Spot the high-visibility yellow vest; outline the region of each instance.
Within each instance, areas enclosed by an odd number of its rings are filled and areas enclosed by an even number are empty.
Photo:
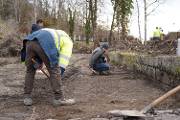
[[[154,37],[160,37],[161,35],[161,31],[158,29],[156,29],[153,34]]]
[[[68,66],[70,58],[71,58],[73,46],[73,43],[71,39],[68,34],[61,30],[59,30],[51,29],[47,28],[42,29],[45,30],[49,32],[50,32],[54,39],[57,50],[58,48],[59,56],[59,66],[65,68]]]

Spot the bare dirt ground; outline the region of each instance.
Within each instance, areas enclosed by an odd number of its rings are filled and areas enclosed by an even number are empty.
[[[66,72],[65,77],[63,80],[64,85],[63,89],[64,89],[66,98],[74,98],[78,102],[74,105],[70,106],[65,106],[53,107],[51,103],[53,94],[48,80],[45,75],[41,73],[37,73],[36,76],[33,93],[33,106],[27,107],[23,105],[23,90],[24,84],[25,66],[19,62],[18,58],[0,58],[0,120],[45,120],[49,119],[64,120],[74,119],[79,120],[90,120],[106,113],[107,111],[117,109],[137,109],[139,110],[156,98],[165,93],[151,84],[151,83],[137,77],[133,73],[126,71],[119,67],[112,66],[111,70],[112,74],[108,76],[92,76],[91,72],[88,68],[88,59],[89,55],[85,54],[74,54],[71,63]],[[159,109],[169,109],[180,108],[173,99],[170,99],[162,105],[157,108]],[[171,119],[163,119],[163,115],[156,120],[180,120],[180,115],[174,115],[176,119],[169,118]]]

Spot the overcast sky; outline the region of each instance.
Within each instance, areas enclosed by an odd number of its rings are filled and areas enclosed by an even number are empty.
[[[180,9],[180,0],[165,0],[165,3],[161,4],[158,8],[153,14],[148,17],[148,38],[152,36],[153,31],[157,25],[158,26],[161,27],[164,31],[164,33],[168,33],[170,31],[179,31],[180,29],[180,13],[179,15]],[[104,9],[101,10],[101,14],[100,17],[104,22],[105,23],[110,25],[111,23],[113,11],[112,9],[110,0],[106,0],[106,2],[104,5]],[[135,8],[132,15],[130,25],[129,24],[130,30],[130,34],[131,34],[137,37],[139,36],[138,33],[137,16],[137,11],[136,6],[134,6]],[[144,30],[143,21],[143,4],[141,3],[139,3],[141,8],[140,11],[141,23],[141,27],[142,35],[143,37],[143,28]]]

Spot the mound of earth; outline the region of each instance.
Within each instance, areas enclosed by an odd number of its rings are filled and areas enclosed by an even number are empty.
[[[22,41],[20,40],[22,40],[19,35],[13,34],[14,35],[9,35],[5,37],[0,40],[1,41],[0,44],[0,56],[3,57],[14,56],[18,56],[20,53]]]

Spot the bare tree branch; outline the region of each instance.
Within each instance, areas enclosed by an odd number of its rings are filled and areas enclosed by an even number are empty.
[[[147,16],[148,16],[154,12],[159,6],[160,4],[157,5],[157,6],[148,13],[147,12]]]
[[[148,5],[147,4],[147,8],[148,8],[158,2],[159,4],[160,0],[155,0],[155,1],[151,3]]]

